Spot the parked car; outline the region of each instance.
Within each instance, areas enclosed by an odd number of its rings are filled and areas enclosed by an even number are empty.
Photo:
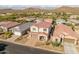
[[[7,44],[0,43],[0,51],[4,51],[7,45]]]

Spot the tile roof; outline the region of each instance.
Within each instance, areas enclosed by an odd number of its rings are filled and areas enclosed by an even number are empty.
[[[14,31],[22,32],[30,28],[30,27],[33,23],[32,22],[28,22],[28,23],[21,24],[15,27],[14,26]]]
[[[66,33],[63,35],[67,35],[66,34],[73,37],[78,38],[79,38],[78,36],[79,36],[76,32],[73,31],[70,27],[63,24],[60,24],[56,25],[53,35],[53,37],[58,37],[62,34],[60,33]]]
[[[44,18],[44,21],[52,23],[52,20],[54,19],[50,19],[46,18],[45,20]]]
[[[35,23],[34,26],[41,28],[49,28],[51,25],[51,23],[49,22],[42,21],[44,22]]]
[[[4,22],[0,22],[0,26],[6,27],[7,28],[11,28],[15,26],[20,24],[20,23],[9,21],[2,21]]]

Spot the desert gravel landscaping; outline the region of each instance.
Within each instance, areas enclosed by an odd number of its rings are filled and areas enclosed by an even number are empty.
[[[20,44],[25,44],[27,46],[38,47],[38,48],[47,50],[52,51],[57,51],[63,53],[64,53],[64,47],[62,45],[58,47],[56,47],[51,44],[47,45],[45,43],[47,42],[43,41],[42,41],[30,38],[29,36],[29,38],[25,36],[21,37],[20,36],[20,39],[18,39],[14,42],[22,43]]]
[[[51,44],[47,45],[44,43],[39,43],[37,42],[35,46],[38,47],[43,48],[48,50],[59,51],[63,53],[64,53],[64,47],[62,46],[56,47]]]

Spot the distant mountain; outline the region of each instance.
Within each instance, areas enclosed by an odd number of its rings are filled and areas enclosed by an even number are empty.
[[[73,7],[64,6],[57,8],[51,11],[56,12],[65,12],[75,14],[79,14],[79,7]]]
[[[10,8],[0,9],[0,13],[13,12],[20,13],[25,12],[23,13],[28,12],[43,12],[41,11],[46,12],[65,12],[75,14],[79,14],[79,7],[69,7],[71,6],[67,7],[69,6],[56,7],[51,7],[53,6],[49,7],[45,7],[41,6],[43,7],[39,6],[33,6],[27,7],[23,6],[25,7],[20,7],[24,9],[20,9],[20,8],[19,6],[17,10],[16,8],[14,9],[15,8]]]
[[[2,13],[13,12],[15,10],[11,9],[0,9],[0,13]]]

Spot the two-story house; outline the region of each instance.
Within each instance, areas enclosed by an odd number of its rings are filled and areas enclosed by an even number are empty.
[[[51,23],[49,22],[44,21],[42,22],[36,23],[33,25],[32,25],[30,29],[31,33],[31,37],[34,39],[43,40],[48,40],[50,36],[51,28]]]

